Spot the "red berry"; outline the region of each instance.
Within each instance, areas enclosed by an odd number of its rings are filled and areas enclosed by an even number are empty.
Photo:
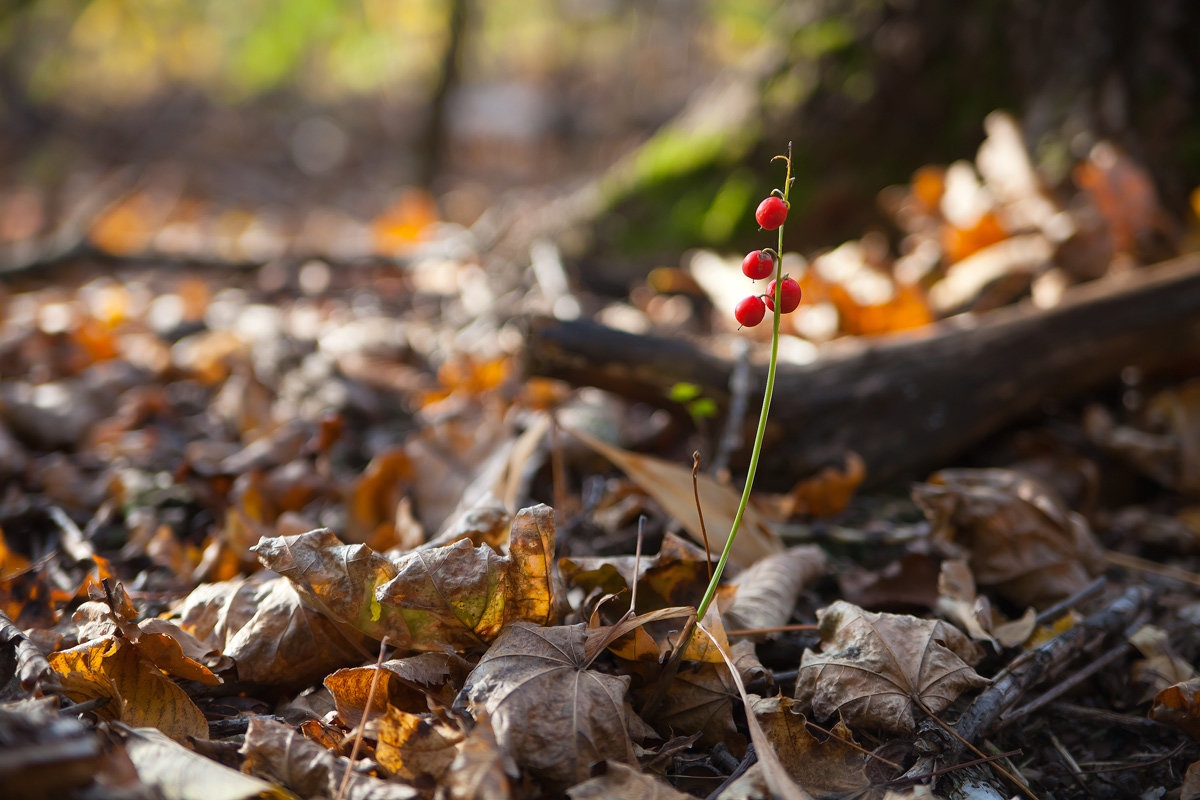
[[[785,276],[781,289],[781,313],[789,313],[795,310],[800,303],[802,294],[799,284],[793,279]],[[773,311],[774,307],[773,299],[776,291],[776,281],[772,280],[768,286],[766,302],[766,306]]]
[[[741,326],[752,327],[758,325],[762,320],[765,314],[765,306],[763,300],[756,296],[749,296],[740,301],[735,308],[735,317]]]
[[[770,276],[774,269],[774,260],[771,255],[760,250],[755,250],[746,255],[742,264],[743,273],[748,277],[754,280],[762,279]]]
[[[786,219],[788,211],[788,207],[780,197],[773,195],[763,200],[757,208],[755,216],[757,221],[762,228],[767,231],[778,229]]]

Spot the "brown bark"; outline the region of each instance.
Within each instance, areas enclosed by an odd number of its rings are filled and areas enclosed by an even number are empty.
[[[867,464],[867,484],[875,486],[950,463],[966,449],[1049,400],[1071,398],[1116,380],[1127,366],[1149,372],[1200,364],[1200,256],[1188,256],[1152,267],[1099,280],[1071,290],[1059,306],[1045,311],[1024,303],[977,318],[953,318],[914,335],[871,340],[803,366],[780,364],[764,455],[766,479],[779,488],[855,451]],[[670,408],[667,391],[676,383],[689,381],[724,408],[729,399],[730,363],[687,342],[625,333],[590,322],[540,318],[529,321],[526,372],[605,389]],[[754,370],[752,396],[761,394],[765,381],[765,366]],[[751,432],[757,420],[749,417],[744,423]]]

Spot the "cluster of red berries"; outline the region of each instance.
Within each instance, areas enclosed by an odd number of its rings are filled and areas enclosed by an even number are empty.
[[[776,281],[772,279],[765,294],[746,297],[735,306],[735,317],[741,326],[752,327],[758,325],[763,319],[767,310],[774,311],[774,299],[776,292]],[[789,206],[779,197],[773,194],[762,201],[756,211],[756,220],[764,230],[776,230],[785,222]],[[745,275],[753,280],[765,279],[775,271],[775,259],[779,255],[770,249],[751,251],[743,260],[742,270]],[[781,300],[780,313],[789,313],[797,308],[801,299],[801,288],[794,279],[785,276],[780,290]]]

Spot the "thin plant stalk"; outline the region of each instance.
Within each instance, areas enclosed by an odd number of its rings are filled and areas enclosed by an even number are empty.
[[[782,310],[782,288],[783,284],[782,261],[784,224],[778,227],[778,246],[776,252],[775,289],[773,301],[773,324],[770,357],[766,384],[761,411],[744,488],[738,508],[720,558],[697,610],[697,618],[703,620],[708,609],[715,596],[721,575],[729,557],[751,493],[760,456],[774,389],[778,356],[780,326]],[[786,205],[791,185],[791,145],[789,141],[787,157],[777,156],[786,162],[786,172],[782,194]]]

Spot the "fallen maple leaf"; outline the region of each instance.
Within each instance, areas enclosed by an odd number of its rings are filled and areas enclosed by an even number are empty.
[[[292,583],[283,577],[265,571],[249,579],[203,585],[192,591],[180,610],[179,625],[198,638],[212,643],[237,664],[239,677],[244,680],[299,688],[321,679],[331,671],[360,661],[368,656],[368,638],[345,626],[340,627],[303,602]]]
[[[455,705],[476,715],[484,710],[491,719],[498,743],[521,765],[553,786],[566,787],[587,779],[591,764],[607,759],[635,763],[630,727],[640,722],[627,705],[625,698],[631,678],[600,673],[586,668],[585,649],[586,633],[584,625],[544,628],[519,621],[505,628],[468,678]]]
[[[988,684],[971,666],[983,656],[982,649],[953,626],[943,621],[921,619],[911,616],[869,612],[839,600],[818,613],[821,638],[821,651],[804,650],[796,686],[796,698],[811,707],[818,718],[825,719],[839,712],[848,724],[910,734],[915,728],[914,707],[923,707],[935,715],[946,708],[965,690]]]
[[[302,596],[333,621],[349,625],[378,640],[386,636],[401,650],[441,650],[444,645],[463,650],[492,641],[504,625],[518,619],[546,624],[556,615],[557,591],[553,563],[554,532],[553,511],[544,505],[520,511],[511,525],[508,556],[500,555],[485,544],[475,548],[466,540],[404,554],[393,562],[364,545],[343,545],[328,528],[294,536],[263,538],[254,549],[263,563],[291,580]]]
[[[929,517],[934,539],[965,548],[972,573],[981,585],[991,586],[1016,604],[1040,606],[1079,591],[1104,567],[1103,552],[1083,517],[1069,509],[1048,487],[1025,473],[1001,469],[956,469],[937,472],[928,483],[913,488],[913,497]]]
[[[103,698],[109,701],[96,710],[97,715],[107,720],[119,720],[133,727],[153,727],[181,742],[188,737],[208,739],[208,725],[203,714],[187,694],[148,659],[140,654],[136,646],[122,635],[113,635],[87,642],[70,649],[53,653],[48,658],[50,665],[60,676],[61,692],[76,702]]]

